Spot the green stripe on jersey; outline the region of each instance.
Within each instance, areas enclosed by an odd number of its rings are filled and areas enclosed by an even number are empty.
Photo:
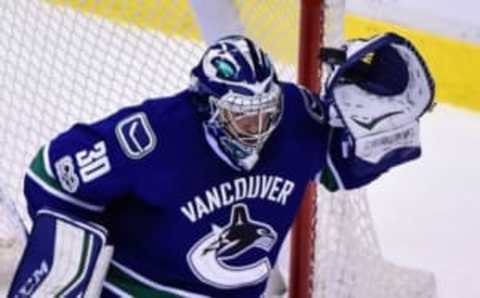
[[[119,288],[125,292],[135,297],[163,298],[178,298],[179,296],[169,293],[157,290],[150,287],[132,278],[114,266],[110,266],[109,271],[107,277],[107,281],[113,285]]]
[[[44,154],[45,147],[42,147],[39,151],[30,165],[30,170],[39,178],[44,182],[50,186],[57,190],[63,191],[59,182],[55,179],[49,176],[45,167]]]
[[[323,186],[325,186],[325,188],[331,192],[334,192],[339,190],[339,187],[331,170],[329,167],[325,167],[324,171],[322,173],[320,181]]]

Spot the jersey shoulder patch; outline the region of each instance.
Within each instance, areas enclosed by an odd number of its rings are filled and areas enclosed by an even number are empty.
[[[132,114],[123,119],[116,125],[115,132],[117,139],[125,155],[131,159],[142,159],[154,150],[157,144],[157,138],[148,119],[147,115],[143,112],[138,112],[133,114]]]

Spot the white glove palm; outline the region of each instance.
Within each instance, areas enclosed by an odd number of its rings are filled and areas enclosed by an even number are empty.
[[[395,34],[390,33],[367,40],[357,40],[346,45],[347,58],[345,62],[335,66],[325,85],[325,94],[324,98],[329,104],[329,124],[334,127],[346,127],[353,140],[352,146],[355,150],[355,155],[364,160],[375,163],[388,153],[398,148],[419,146],[418,126],[417,121],[432,104],[435,89],[433,80],[422,58],[409,41]]]

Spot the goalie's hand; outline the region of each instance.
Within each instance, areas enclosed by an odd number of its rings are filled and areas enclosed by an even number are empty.
[[[402,37],[393,33],[388,33],[366,40],[352,40],[345,45],[346,59],[328,59],[331,54],[338,55],[335,51],[325,51],[327,60],[332,66],[333,70],[326,81],[324,86],[325,94],[324,100],[331,104],[329,114],[332,126],[342,126],[336,119],[341,118],[341,122],[355,134],[375,130],[387,123],[394,127],[399,127],[424,114],[433,104],[435,85],[432,77],[421,55],[409,41]],[[394,111],[402,112],[392,116],[385,122],[377,122],[378,118]]]
[[[348,42],[344,47],[346,54],[344,61],[337,59],[330,60],[332,71],[324,84],[325,91],[323,100],[329,105],[329,125],[336,127],[346,127],[349,136],[350,150],[355,156],[372,163],[376,163],[384,156],[393,150],[404,147],[419,147],[417,121],[433,104],[435,88],[433,79],[423,59],[419,53],[409,41],[402,37],[393,33],[389,33],[366,40],[356,40]]]

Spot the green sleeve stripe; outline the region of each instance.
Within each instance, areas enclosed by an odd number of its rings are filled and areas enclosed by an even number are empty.
[[[105,207],[104,206],[92,204],[79,199],[72,196],[63,192],[59,186],[56,188],[50,185],[39,177],[30,169],[27,172],[27,176],[31,179],[37,184],[45,191],[59,199],[67,202],[79,207],[92,211],[96,212],[100,212],[104,211]]]
[[[54,178],[55,178],[54,174],[51,167],[49,156],[50,143],[48,143],[42,148],[43,150],[43,160],[45,169],[49,177]]]
[[[114,286],[134,297],[164,298],[176,298],[181,297],[170,293],[160,291],[152,288],[132,278],[114,266],[110,266],[109,271],[107,275],[107,281]]]
[[[124,290],[126,293],[131,294],[135,297],[142,297],[167,298],[178,297],[201,298],[207,298],[210,296],[199,294],[182,289],[161,284],[142,275],[112,259],[109,273],[107,275],[107,280],[112,287],[114,286],[118,289]],[[143,291],[136,294],[139,289]],[[143,293],[149,293],[147,294],[141,294]]]
[[[324,171],[322,173],[320,181],[323,186],[328,190],[331,192],[333,192],[339,190],[339,187],[332,172],[331,171],[327,166]]]
[[[42,147],[35,157],[27,171],[27,176],[30,178],[48,193],[62,200],[70,203],[79,207],[96,212],[101,212],[104,210],[104,206],[93,204],[87,202],[74,197],[64,192],[63,188],[62,188],[60,183],[53,177],[48,174],[44,157],[44,153],[45,147]],[[48,145],[47,148],[48,151]]]
[[[49,166],[48,167],[48,171],[46,166],[44,157],[45,147],[42,147],[35,157],[30,166],[30,170],[41,180],[53,188],[62,191],[61,185],[60,184],[54,177]],[[49,173],[50,170],[50,175]]]
[[[330,156],[330,150],[332,150],[332,140],[335,128],[331,128],[329,131],[329,135],[328,137],[326,161],[325,167],[321,173],[320,182],[328,191],[333,192],[338,191],[341,187],[341,181],[338,181],[336,178],[340,179],[340,177],[336,177],[334,171],[335,171],[333,162]]]

